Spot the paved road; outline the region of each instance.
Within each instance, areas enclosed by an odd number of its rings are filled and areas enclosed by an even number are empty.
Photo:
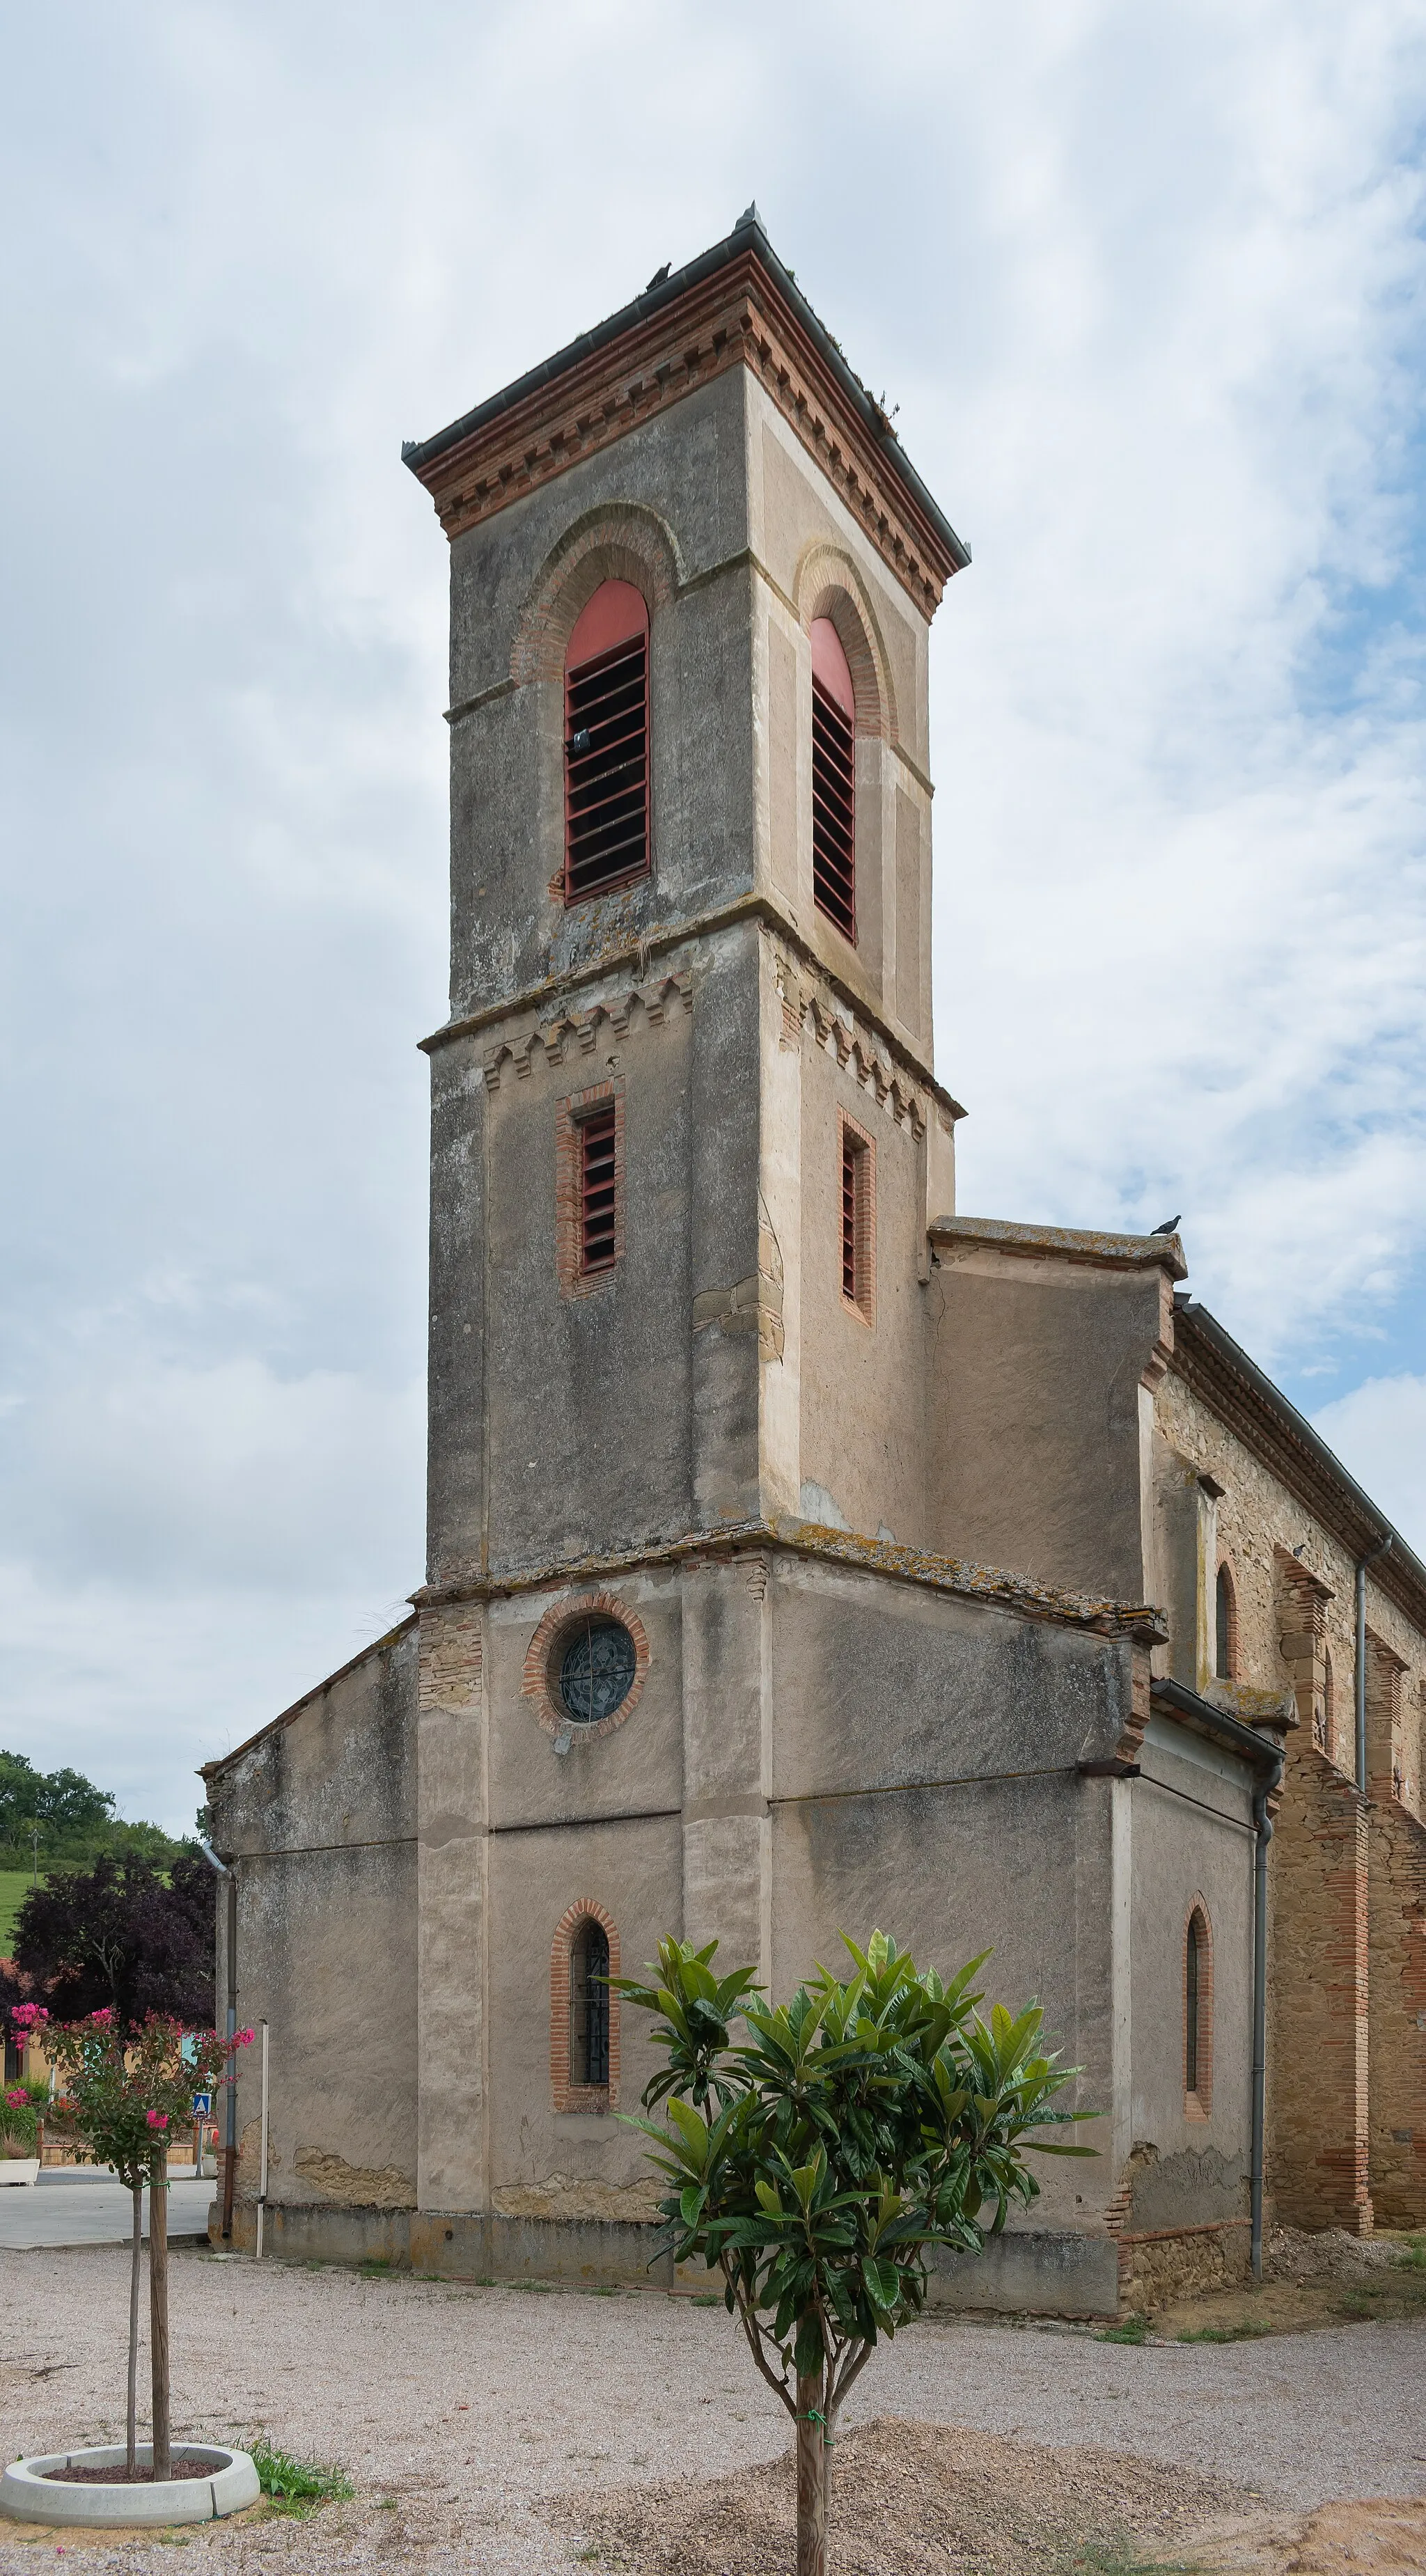
[[[132,2224],[131,2194],[106,2168],[44,2168],[34,2185],[0,2187],[0,2247],[19,2249],[58,2248],[128,2241]],[[170,2182],[169,2237],[204,2235],[215,2188],[211,2180]]]

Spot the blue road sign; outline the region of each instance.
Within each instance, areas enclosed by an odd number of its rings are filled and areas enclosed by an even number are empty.
[[[211,2116],[212,2098],[210,2091],[194,2092],[192,2099],[194,2118]]]

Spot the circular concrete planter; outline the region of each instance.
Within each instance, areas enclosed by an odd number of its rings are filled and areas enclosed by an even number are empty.
[[[0,2479],[0,2513],[13,2520],[56,2526],[109,2526],[170,2525],[208,2521],[234,2513],[257,2501],[262,2490],[252,2458],[243,2452],[185,2442],[181,2447],[184,2458],[202,2460],[205,2473],[156,2483],[59,2483],[51,2473],[67,2467],[123,2467],[126,2455],[124,2445],[94,2446],[21,2460],[8,2467]],[[142,2465],[151,2461],[151,2446],[138,2445],[137,2458]]]

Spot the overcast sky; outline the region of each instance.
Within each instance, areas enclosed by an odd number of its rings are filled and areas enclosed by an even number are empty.
[[[0,1743],[90,1771],[133,1813],[190,1821],[197,1763],[240,1739],[392,1622],[421,1574],[426,1069],[414,1043],[445,1016],[445,538],[398,454],[723,234],[750,198],[973,552],[933,630],[938,1070],[960,1098],[964,1211],[1139,1228],[1181,1211],[1194,1289],[1255,1352],[1426,1552],[1426,888],[1422,780],[1423,0],[1012,0],[846,5],[313,0],[52,0],[9,19],[4,110],[4,1087]]]

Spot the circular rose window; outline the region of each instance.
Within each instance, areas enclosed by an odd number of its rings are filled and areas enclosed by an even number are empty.
[[[569,1639],[560,1660],[558,1678],[559,1701],[571,1722],[579,1726],[597,1725],[616,1714],[634,1685],[637,1658],[634,1640],[626,1628],[614,1620],[598,1619],[581,1624]]]

